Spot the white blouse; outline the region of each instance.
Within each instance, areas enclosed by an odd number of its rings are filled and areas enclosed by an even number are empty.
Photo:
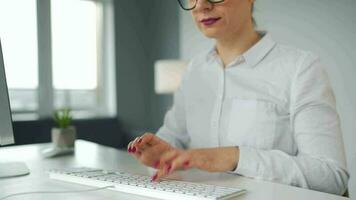
[[[201,148],[231,146],[240,146],[240,156],[238,165],[234,173],[249,177],[272,181],[337,194],[343,194],[346,190],[349,177],[346,167],[344,148],[339,118],[335,106],[335,99],[326,73],[320,63],[318,57],[309,52],[276,43],[268,33],[261,32],[262,39],[242,55],[238,57],[224,69],[222,62],[214,48],[208,52],[198,56],[190,62],[179,89],[175,94],[173,107],[166,114],[164,124],[158,131],[157,135],[178,148]]]

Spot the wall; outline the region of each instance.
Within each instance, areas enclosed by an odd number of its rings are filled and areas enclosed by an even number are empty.
[[[309,50],[319,54],[328,71],[337,99],[337,105],[341,120],[349,167],[352,160],[356,159],[356,88],[356,37],[356,1],[351,0],[258,0],[256,2],[255,17],[258,25],[257,29],[267,30],[271,32],[274,39],[279,42],[293,45],[297,47]],[[180,15],[180,24],[181,54],[183,59],[190,59],[194,54],[211,46],[213,41],[206,39],[196,30],[189,14],[181,10]],[[352,170],[356,171],[354,167]]]
[[[130,138],[140,133],[145,130],[150,131],[155,131],[162,123],[167,103],[171,101],[170,96],[155,95],[154,90],[154,77],[153,66],[155,60],[160,59],[177,58],[179,55],[178,6],[176,1],[158,0],[153,1],[133,0],[115,0],[115,22],[117,77],[117,110],[119,120],[131,133]]]

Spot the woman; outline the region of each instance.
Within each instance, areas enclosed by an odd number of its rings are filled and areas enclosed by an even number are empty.
[[[254,0],[179,0],[180,5],[186,10],[190,10],[196,25],[204,35],[216,41],[214,48],[194,58],[189,65],[179,89],[175,94],[173,107],[166,115],[164,124],[156,134],[147,133],[128,144],[128,151],[144,164],[159,169],[152,179],[157,180],[178,169],[196,168],[211,172],[230,172],[249,177],[258,178],[336,194],[343,194],[346,189],[349,176],[346,169],[344,150],[338,115],[335,108],[335,100],[325,72],[316,56],[308,52],[275,43],[268,33],[255,31],[252,14]]]

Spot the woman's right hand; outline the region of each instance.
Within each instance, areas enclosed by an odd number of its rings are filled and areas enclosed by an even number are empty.
[[[140,162],[148,166],[156,168],[160,168],[159,163],[161,156],[162,155],[170,150],[174,149],[175,148],[168,143],[151,133],[145,133],[145,134],[137,138],[129,143],[127,148],[129,153],[130,153],[136,157]]]

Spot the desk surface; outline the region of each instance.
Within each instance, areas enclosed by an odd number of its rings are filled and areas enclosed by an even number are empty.
[[[75,154],[56,158],[42,158],[40,153],[42,149],[47,147],[51,144],[40,144],[5,147],[0,147],[0,162],[15,161],[24,161],[29,167],[31,174],[26,176],[6,179],[0,179],[0,198],[13,193],[36,191],[59,191],[88,189],[91,187],[63,182],[49,179],[45,171],[52,168],[73,167],[80,167],[82,166],[122,171],[146,175],[151,175],[154,173],[153,169],[143,166],[125,151],[119,150],[112,148],[81,140],[77,140]],[[293,200],[307,199],[316,200],[349,200],[347,198],[329,194],[280,184],[251,179],[227,173],[209,173],[196,170],[174,172],[169,178],[180,180],[199,182],[224,186],[231,186],[245,189],[249,192],[235,199],[244,200],[286,200],[284,199]],[[35,199],[39,200],[50,199],[76,199],[80,200],[115,199],[149,199],[144,197],[107,190],[102,190],[93,192],[83,193],[59,194],[35,194],[24,196],[13,197],[9,200],[24,199]]]

